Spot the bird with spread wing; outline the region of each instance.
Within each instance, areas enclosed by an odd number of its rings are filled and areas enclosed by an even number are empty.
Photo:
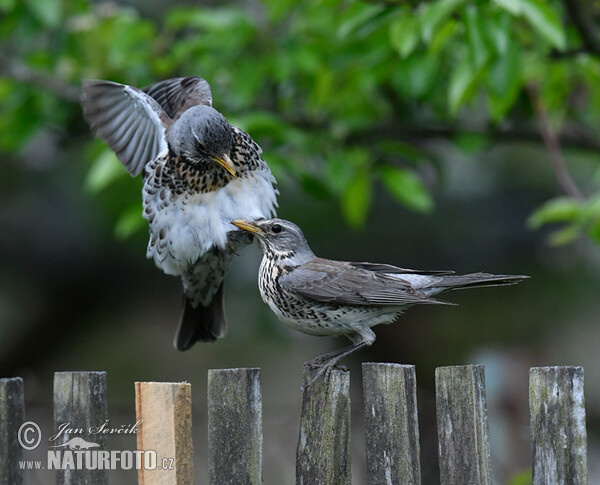
[[[184,295],[183,309],[173,345],[179,350],[187,350],[197,341],[212,342],[226,333],[226,323],[223,306],[223,281],[236,249],[251,240],[245,232],[236,230],[229,224],[232,220],[274,217],[278,192],[275,179],[261,155],[262,151],[247,133],[228,123],[224,116],[212,107],[212,96],[209,84],[202,78],[193,76],[166,80],[142,89],[110,81],[84,80],[81,101],[85,118],[91,126],[93,133],[105,141],[132,176],[143,175],[143,217],[148,220],[150,238],[146,254],[167,274],[181,277]]]

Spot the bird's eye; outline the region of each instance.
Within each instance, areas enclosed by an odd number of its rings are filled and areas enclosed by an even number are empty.
[[[274,224],[271,228],[271,231],[276,234],[281,232],[282,230],[282,226],[278,224]]]

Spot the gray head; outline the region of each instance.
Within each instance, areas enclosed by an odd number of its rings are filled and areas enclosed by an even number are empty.
[[[197,105],[188,109],[169,127],[166,137],[169,148],[177,157],[196,165],[205,165],[212,166],[216,162],[228,171],[231,175],[236,175],[235,167],[231,161],[230,156],[234,141],[234,135],[232,127],[220,113],[211,107],[203,105]]]
[[[286,264],[303,264],[310,261],[316,257],[310,248],[300,228],[295,224],[286,220],[276,218],[267,220],[262,219],[253,221],[240,220],[232,221],[232,224],[239,228],[252,233],[257,237],[262,247],[265,256],[279,261],[286,260]]]

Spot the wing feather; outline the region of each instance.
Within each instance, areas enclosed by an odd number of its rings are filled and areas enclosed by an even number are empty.
[[[384,273],[364,269],[351,263],[334,261],[317,258],[312,261],[294,269],[280,278],[279,282],[282,287],[299,295],[317,301],[344,304],[386,306],[399,306],[426,303],[445,303],[428,297],[422,293],[415,290],[409,282],[396,276],[388,276]]]
[[[83,93],[81,99],[84,116],[90,125],[94,134],[103,139],[116,154],[118,158],[132,176],[139,174],[146,163],[152,160],[161,152],[167,148],[164,132],[166,127],[171,122],[170,118],[155,100],[137,88],[109,81],[93,80],[85,80],[82,85]]]
[[[165,112],[173,119],[177,119],[184,111],[193,106],[204,104],[202,105],[212,106],[212,95],[210,87],[207,81],[197,76],[191,76],[169,79],[146,87],[142,90],[156,100]]]
[[[389,264],[362,262],[353,262],[348,263],[354,267],[380,273],[393,274],[409,274],[432,275],[448,275],[456,273],[450,270],[416,270],[397,267]]]

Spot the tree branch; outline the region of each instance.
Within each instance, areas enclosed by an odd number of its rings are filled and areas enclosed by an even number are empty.
[[[530,98],[534,112],[544,144],[548,153],[548,157],[553,168],[557,181],[566,195],[575,199],[582,200],[584,199],[579,189],[572,179],[568,171],[565,160],[562,153],[559,140],[552,127],[548,113],[536,86],[532,84],[527,84],[526,89]]]
[[[507,143],[514,142],[520,142],[542,144],[544,141],[539,130],[535,130],[528,126],[515,125],[508,127],[485,126],[480,127],[455,124],[451,125],[428,123],[408,125],[404,120],[397,120],[350,134],[346,141],[354,143],[366,143],[375,141],[403,140],[408,141],[438,139],[449,139],[462,134],[484,136],[494,141]],[[560,145],[571,148],[600,152],[600,140],[579,125],[572,125],[555,134]],[[301,126],[307,127],[305,123],[300,123]],[[319,129],[328,129],[325,125]]]
[[[79,99],[79,89],[54,76],[48,72],[32,68],[23,62],[5,55],[0,52],[0,64],[2,67],[0,71],[0,75],[8,77],[16,81],[21,82],[28,83],[47,91],[51,92],[68,102],[77,102]]]

